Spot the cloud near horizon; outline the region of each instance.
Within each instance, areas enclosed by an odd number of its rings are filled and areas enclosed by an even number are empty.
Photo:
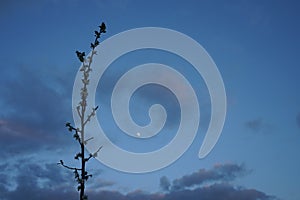
[[[142,199],[153,200],[175,200],[179,199],[198,200],[219,200],[223,199],[240,200],[267,200],[276,199],[275,197],[268,195],[263,192],[253,189],[248,189],[240,187],[235,187],[227,181],[233,180],[241,176],[247,172],[244,165],[230,164],[219,164],[210,169],[201,169],[191,174],[176,179],[171,182],[165,177],[160,178],[160,187],[170,185],[167,187],[163,187],[164,192],[155,192],[151,193],[144,191],[138,189],[132,192],[124,193],[114,190],[109,190],[109,186],[116,184],[102,179],[98,185],[99,178],[93,177],[87,187],[87,193],[89,199],[100,200],[138,200]],[[69,199],[78,199],[78,194],[76,191],[76,184],[73,180],[73,173],[55,164],[34,164],[28,161],[17,162],[13,165],[5,164],[0,164],[0,199],[15,200],[26,198],[32,200]],[[13,174],[11,168],[14,167]],[[176,191],[174,188],[176,184]],[[211,183],[209,185],[205,183]],[[96,184],[98,188],[95,188]]]
[[[199,169],[198,171],[191,174],[190,175],[186,175],[180,178],[173,180],[171,187],[168,189],[173,190],[181,190],[194,187],[213,182],[224,181],[228,182],[234,180],[239,177],[242,176],[247,173],[247,171],[243,165],[232,164],[228,163],[229,164],[217,164],[211,169],[205,170],[207,169]]]

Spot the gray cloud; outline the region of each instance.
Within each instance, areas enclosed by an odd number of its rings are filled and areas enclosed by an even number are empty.
[[[216,165],[211,169],[208,170],[204,169],[200,169],[200,170],[189,175],[186,175],[178,179],[175,179],[172,184],[171,189],[174,190],[179,190],[203,184],[204,183],[215,181],[230,181],[246,173],[247,171],[243,165],[231,164],[219,164],[221,165]]]
[[[171,184],[169,180],[166,176],[164,176],[160,178],[160,186],[163,191],[169,191]]]
[[[2,94],[0,100],[0,107],[1,111],[0,118],[0,133],[1,137],[0,144],[3,150],[0,154],[5,155],[17,154],[47,147],[57,148],[61,144],[71,140],[67,140],[66,134],[60,134],[67,131],[64,126],[64,122],[71,120],[71,88],[72,82],[64,72],[55,75],[51,70],[55,71],[55,69],[51,69],[40,67],[37,71],[33,66],[19,65],[15,65],[10,68],[6,68],[1,72],[0,85],[0,90]],[[64,83],[61,81],[64,77]]]
[[[51,131],[56,130],[59,126],[58,122],[66,117],[71,104],[70,98],[71,92],[71,87],[67,83],[72,83],[72,81],[67,81],[63,84],[59,82],[60,76],[44,76],[50,73],[51,69],[43,69],[38,72],[29,66],[19,65],[14,67],[13,71],[4,71],[4,75],[10,77],[7,81],[5,77],[0,80],[1,86],[1,90],[3,95],[0,101],[2,105],[1,108],[4,112],[6,116],[1,116],[2,118],[11,119],[18,121],[22,121],[30,126],[33,126],[37,128],[51,130]],[[11,73],[14,73],[13,78],[11,77]]]
[[[6,177],[5,181],[1,180],[0,189],[0,199],[24,199],[25,196],[28,199],[37,199],[41,198],[50,199],[59,199],[64,197],[68,199],[75,195],[71,191],[73,185],[71,177],[74,175],[71,172],[62,170],[61,167],[54,164],[49,164],[41,165],[29,160],[21,160],[12,164],[7,164],[5,169],[1,170],[0,175]],[[55,197],[58,196],[59,198]]]
[[[256,119],[248,121],[245,123],[245,127],[251,130],[256,132],[260,131],[263,127],[263,123],[262,119]]]
[[[225,183],[220,183],[222,184],[215,184],[205,187],[200,187],[196,189],[192,190],[187,190],[175,191],[168,194],[162,199],[171,199],[173,200],[186,199],[195,200],[193,199],[206,200],[221,200],[225,199],[236,200],[258,200],[256,199],[264,200],[268,200],[275,199],[275,198],[265,194],[265,193],[252,189],[239,189]]]
[[[92,182],[89,187],[91,189],[99,190],[100,188],[109,187],[115,185],[115,182],[111,181],[105,180],[95,177],[95,173],[93,173],[93,177],[94,177],[96,178],[92,179]]]
[[[28,199],[32,200],[43,199],[47,200],[54,199],[78,199],[78,194],[76,191],[76,182],[74,179],[74,175],[72,171],[64,168],[56,163],[46,163],[44,164],[31,157],[12,160],[7,163],[0,164],[0,199],[14,200],[15,199],[24,199],[24,195]],[[98,193],[100,188],[109,187],[116,183],[107,180],[99,179],[101,173],[99,170],[92,173],[93,177],[87,183],[88,190]]]
[[[237,200],[269,200],[277,198],[268,195],[263,192],[253,189],[247,189],[239,187],[235,187],[225,182],[202,186],[198,184],[209,180],[213,181],[220,180],[226,181],[231,180],[244,173],[245,169],[243,165],[228,164],[216,165],[211,169],[208,170],[202,169],[197,172],[175,179],[182,184],[182,190],[170,190],[164,193],[155,192],[153,193],[137,190],[124,194],[118,191],[110,190],[97,189],[93,187],[88,187],[87,192],[89,199],[100,200],[138,200],[142,199],[151,200],[177,200],[181,199],[194,200],[220,200],[224,199]],[[28,161],[15,163],[14,167],[18,170],[15,174],[10,174],[11,166],[4,164],[0,165],[1,172],[0,177],[6,177],[0,181],[0,199],[13,200],[17,200],[26,198],[32,200],[69,199],[77,199],[78,195],[72,178],[73,174],[60,166],[53,164],[39,164]],[[160,185],[166,188],[170,187],[170,182],[165,176],[160,179]],[[7,186],[9,181],[16,181],[16,189],[9,189]],[[102,180],[102,186],[106,186],[113,185],[113,182]],[[93,178],[96,182],[100,181]],[[192,189],[188,186],[194,186]],[[174,179],[173,184],[176,182]]]
[[[89,191],[88,194],[89,199],[100,200],[138,200],[142,199],[153,200],[180,200],[184,199],[191,200],[221,200],[225,199],[236,200],[275,200],[276,198],[254,189],[246,189],[236,188],[230,185],[226,184],[215,184],[207,187],[203,187],[192,190],[183,190],[164,194],[162,193],[149,193],[141,191],[137,191],[126,194],[123,194],[117,191]],[[58,199],[74,199],[79,198],[75,192],[68,190],[55,190],[39,189],[32,187],[25,186],[19,188],[15,191],[11,192],[4,190],[0,187],[1,194],[5,194],[2,196],[8,200],[22,199],[25,196],[30,198],[32,200],[45,199],[43,200]]]
[[[262,118],[258,118],[256,119],[250,120],[245,122],[244,126],[249,130],[256,133],[270,133],[272,130],[273,129],[272,125],[271,125],[263,120]]]

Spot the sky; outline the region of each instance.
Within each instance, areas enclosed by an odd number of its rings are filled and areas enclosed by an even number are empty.
[[[95,159],[91,159],[87,165],[88,171],[94,175],[87,183],[87,193],[89,199],[126,200],[142,199],[165,200],[187,199],[216,200],[221,199],[244,200],[265,199],[300,200],[299,184],[300,174],[300,95],[299,91],[300,79],[299,57],[300,47],[300,17],[299,13],[300,5],[298,1],[268,0],[262,1],[254,0],[226,1],[190,0],[184,1],[92,0],[88,1],[72,0],[35,0],[21,1],[0,1],[0,52],[0,148],[0,200],[31,199],[78,199],[76,184],[72,172],[56,164],[60,160],[75,166],[79,164],[73,158],[79,148],[65,126],[66,122],[74,123],[72,113],[72,91],[75,78],[80,65],[75,53],[76,50],[90,52],[89,45],[93,40],[94,31],[101,22],[106,22],[107,33],[101,37],[100,42],[126,30],[143,27],[161,27],[175,30],[188,35],[204,47],[216,64],[223,78],[227,96],[227,114],[222,134],[213,150],[203,159],[198,159],[198,153],[210,120],[211,105],[208,91],[202,78],[194,72],[192,67],[183,60],[169,53],[151,49],[132,52],[121,57],[108,68],[97,88],[96,101],[100,108],[97,114],[109,139],[115,144],[127,150],[137,152],[146,152],[155,150],[167,144],[175,135],[180,118],[178,102],[173,94],[165,88],[155,85],[142,87],[134,93],[130,102],[130,111],[137,124],[145,125],[149,123],[148,110],[151,105],[158,102],[165,106],[168,116],[165,126],[160,134],[148,140],[127,137],[116,125],[110,110],[110,99],[113,86],[121,75],[136,65],[152,62],[162,63],[174,67],[187,77],[194,88],[198,97],[201,111],[200,128],[194,141],[188,150],[178,160],[167,167],[150,173],[136,174],[121,172],[110,168]]]

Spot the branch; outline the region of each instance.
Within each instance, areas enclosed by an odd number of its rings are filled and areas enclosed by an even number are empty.
[[[102,148],[104,146],[100,146],[97,151],[93,153],[93,156],[94,158],[97,157],[98,153]]]
[[[68,129],[71,133],[73,130],[77,131],[77,129],[72,126],[70,122],[67,122],[65,126],[69,128]]]
[[[80,138],[78,132],[82,132],[78,129],[80,128],[74,128],[68,121],[66,124],[66,127],[68,127],[68,129],[70,132],[75,131],[75,134],[73,136],[75,139],[76,140],[78,141],[81,146],[81,143]]]
[[[94,155],[90,154],[88,155],[90,156],[84,159],[85,161],[86,162],[90,160],[93,156]]]
[[[93,137],[90,138],[84,141],[84,145],[86,145],[88,141],[92,140],[93,139],[95,138]]]
[[[98,152],[102,149],[103,146],[100,146],[97,151],[92,154],[91,155],[90,153],[88,158],[85,158],[85,162],[89,161],[93,156],[93,158],[97,157]]]
[[[82,169],[74,167],[70,167],[64,164],[62,160],[61,159],[59,163],[56,164],[61,165],[64,167],[71,170],[76,170],[81,171]]]
[[[85,122],[84,121],[84,125],[87,125],[85,124],[91,120],[91,117],[95,116],[95,113],[98,108],[98,106],[96,106],[96,107],[92,109],[92,111],[88,116]]]
[[[77,112],[80,118],[82,117],[81,113],[80,112],[80,106],[77,106]]]

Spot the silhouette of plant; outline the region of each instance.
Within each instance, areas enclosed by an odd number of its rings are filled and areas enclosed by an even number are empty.
[[[85,194],[85,182],[93,175],[86,172],[86,164],[92,157],[96,157],[98,152],[101,150],[102,146],[99,147],[97,151],[87,157],[85,155],[85,149],[84,145],[93,138],[85,139],[85,135],[84,133],[86,124],[91,120],[91,118],[95,116],[98,106],[92,109],[92,110],[88,115],[86,110],[87,106],[87,101],[88,91],[87,87],[89,83],[89,76],[91,71],[92,71],[91,67],[93,56],[97,53],[95,49],[99,44],[99,40],[102,33],[106,33],[106,26],[103,22],[99,27],[99,31],[95,31],[95,38],[94,42],[90,44],[92,50],[91,55],[86,58],[85,52],[76,51],[76,54],[80,62],[82,62],[82,66],[80,69],[83,75],[82,81],[83,85],[81,89],[81,100],[76,108],[80,119],[80,127],[76,128],[69,123],[70,122],[66,123],[66,126],[70,132],[74,133],[73,136],[75,140],[79,142],[80,148],[80,152],[75,155],[74,159],[81,161],[81,167],[79,168],[75,167],[71,167],[67,165],[61,159],[58,164],[74,172],[75,179],[78,184],[77,188],[80,194],[80,200],[86,200],[89,198]]]

